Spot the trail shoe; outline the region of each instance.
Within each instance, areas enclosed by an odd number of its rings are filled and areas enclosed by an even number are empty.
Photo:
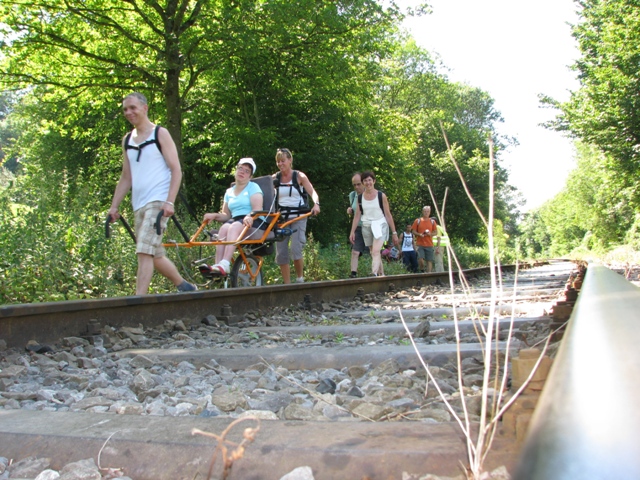
[[[230,266],[229,262],[226,262],[226,264],[224,260],[223,261],[210,267],[212,272],[215,273],[225,276],[228,274],[229,266]]]
[[[214,271],[218,271],[221,275],[226,276],[229,272],[231,268],[230,262],[227,260],[223,259],[220,263],[213,266]]]
[[[225,275],[226,273],[224,269],[221,265],[217,264],[216,264],[211,267],[212,273],[216,274]]]
[[[184,282],[177,287],[177,288],[179,292],[188,292],[197,291],[198,289],[196,285],[183,281]]]

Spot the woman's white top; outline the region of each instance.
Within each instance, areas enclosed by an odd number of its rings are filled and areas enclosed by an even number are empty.
[[[364,192],[362,198],[362,210],[363,212],[361,217],[363,224],[369,226],[373,220],[378,220],[384,217],[384,213],[380,206],[377,191],[376,195],[373,200],[366,200]]]

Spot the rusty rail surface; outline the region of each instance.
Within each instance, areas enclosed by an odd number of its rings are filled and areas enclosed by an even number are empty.
[[[160,326],[166,319],[201,319],[211,314],[232,325],[245,313],[252,310],[277,306],[296,305],[306,301],[313,302],[353,299],[359,292],[363,294],[388,291],[393,288],[404,288],[438,282],[449,283],[449,272],[440,273],[395,275],[283,285],[207,290],[185,293],[177,293],[85,300],[37,303],[0,306],[0,338],[4,340],[8,347],[23,346],[30,340],[45,343],[54,342],[66,336],[81,336],[91,332],[93,323],[109,324],[116,327],[141,325],[148,327]],[[490,267],[465,270],[464,274],[468,277],[489,274]],[[502,266],[503,271],[514,271],[516,266]],[[457,281],[458,273],[454,271],[454,281]]]
[[[640,479],[640,388],[637,383],[640,376],[640,290],[620,275],[602,266],[590,265],[558,353],[533,416],[517,470],[513,478],[517,480]]]

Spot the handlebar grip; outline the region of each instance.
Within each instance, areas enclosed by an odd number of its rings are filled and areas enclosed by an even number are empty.
[[[137,242],[135,234],[133,230],[122,215],[120,215],[120,219],[122,223],[135,243]],[[110,229],[111,217],[108,213],[106,218],[105,225],[105,235],[108,240],[110,237]]]
[[[161,235],[162,233],[161,220],[164,215],[164,211],[162,208],[158,214],[158,215],[156,219],[156,223],[154,225],[157,235]]]

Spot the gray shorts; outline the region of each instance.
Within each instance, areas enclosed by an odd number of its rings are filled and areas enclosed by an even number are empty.
[[[162,234],[158,235],[155,226],[157,217],[164,203],[161,201],[154,201],[145,205],[141,208],[135,211],[135,232],[137,241],[136,248],[136,253],[141,253],[151,255],[155,257],[162,257],[166,255],[165,249],[162,245],[162,239],[169,217],[162,217],[161,222],[161,230]]]
[[[369,247],[373,245],[374,237],[371,226],[369,225],[362,225],[362,234],[365,245]],[[389,227],[385,220],[382,226],[382,241],[383,243],[387,241],[389,236]]]
[[[294,231],[290,237],[285,237],[285,239],[276,243],[276,264],[281,265],[286,265],[290,263],[289,248],[289,241],[291,245],[291,257],[295,260],[303,259],[303,249],[306,242],[306,233],[307,217],[291,224],[289,227]]]
[[[430,262],[434,262],[435,257],[434,254],[434,247],[430,247],[418,246],[417,251],[419,260],[420,259],[422,259]]]
[[[352,252],[353,251],[360,252],[360,253],[364,252],[366,247],[365,244],[362,232],[362,227],[358,226],[355,231],[355,235],[354,242],[351,247]]]

